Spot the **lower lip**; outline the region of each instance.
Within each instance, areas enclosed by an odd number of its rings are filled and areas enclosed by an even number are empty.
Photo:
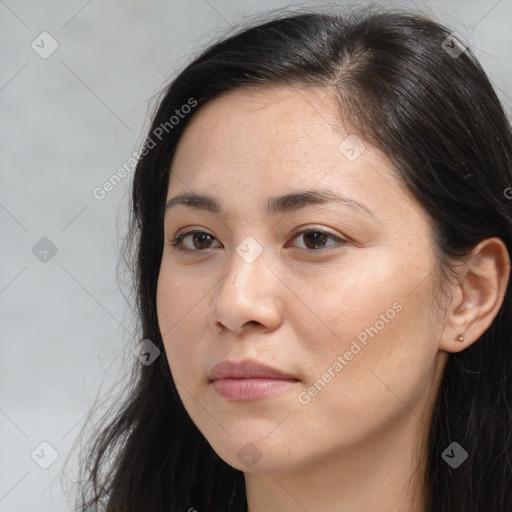
[[[214,389],[222,396],[229,400],[239,401],[242,400],[251,400],[271,395],[279,392],[288,386],[297,382],[296,380],[275,379],[263,378],[246,378],[242,379],[228,378],[216,380],[212,382]]]

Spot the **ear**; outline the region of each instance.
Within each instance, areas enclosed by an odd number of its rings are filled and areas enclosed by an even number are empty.
[[[444,325],[439,348],[444,351],[453,353],[460,352],[479,339],[492,323],[499,311],[504,299],[510,275],[510,259],[506,246],[500,238],[494,237],[483,240],[472,250],[468,263],[463,265],[458,274],[458,284],[452,287],[452,299],[445,317]],[[463,342],[457,341],[456,337],[461,334],[465,337]]]

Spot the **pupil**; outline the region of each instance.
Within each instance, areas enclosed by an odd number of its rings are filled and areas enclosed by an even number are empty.
[[[312,241],[312,245],[316,248],[318,248],[318,245],[322,245],[325,241],[326,236],[324,233],[318,232],[311,232],[308,234],[306,234],[306,240],[310,239]],[[305,244],[308,246],[308,243]]]
[[[207,243],[210,236],[206,233],[200,233],[195,235],[196,240],[200,239],[199,240],[199,244],[202,245],[203,243]]]

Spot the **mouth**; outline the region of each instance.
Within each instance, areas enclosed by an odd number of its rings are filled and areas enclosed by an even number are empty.
[[[210,372],[210,383],[218,394],[231,401],[253,400],[275,394],[280,392],[300,381],[295,376],[254,360],[247,359],[240,362],[234,362],[227,360],[215,365]]]
[[[229,400],[237,401],[248,400],[253,400],[275,394],[283,390],[287,387],[299,381],[296,380],[274,379],[254,378],[252,379],[220,379],[212,382],[213,387],[218,394]]]

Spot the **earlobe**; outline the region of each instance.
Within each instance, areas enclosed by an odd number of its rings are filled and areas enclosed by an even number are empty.
[[[479,339],[490,326],[501,308],[505,295],[510,275],[510,258],[506,247],[501,239],[494,237],[481,242],[473,249],[469,264],[463,266],[459,275],[458,284],[453,292],[457,299],[451,303],[444,321],[444,326],[439,348],[447,352],[460,352]]]

